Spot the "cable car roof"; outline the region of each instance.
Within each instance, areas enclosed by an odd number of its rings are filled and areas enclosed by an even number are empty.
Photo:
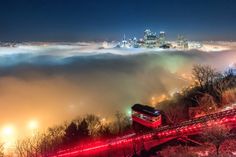
[[[145,105],[138,104],[134,104],[132,107],[132,110],[146,114],[152,116],[159,116],[160,115],[160,111],[155,109],[155,108]]]

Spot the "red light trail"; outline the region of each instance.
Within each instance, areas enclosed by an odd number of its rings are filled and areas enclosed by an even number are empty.
[[[229,110],[211,114],[201,117],[186,121],[180,123],[172,126],[165,126],[158,128],[155,130],[151,132],[140,135],[131,134],[130,136],[124,136],[120,138],[112,139],[105,141],[100,141],[93,143],[91,143],[85,146],[79,146],[68,149],[58,151],[55,155],[50,156],[53,157],[73,157],[86,154],[86,155],[90,154],[94,154],[103,151],[108,150],[114,147],[123,147],[126,145],[134,143],[132,142],[137,142],[141,140],[146,141],[144,142],[150,141],[154,139],[159,139],[160,143],[166,139],[169,138],[173,138],[171,139],[184,135],[191,135],[199,133],[205,128],[208,128],[214,125],[218,125],[222,124],[232,126],[230,127],[235,127],[236,121],[236,109],[231,109],[233,110]]]

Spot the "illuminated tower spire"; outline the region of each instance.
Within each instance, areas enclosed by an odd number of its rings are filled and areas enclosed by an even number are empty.
[[[126,45],[127,43],[125,34],[124,34],[122,42],[122,47],[126,47]]]

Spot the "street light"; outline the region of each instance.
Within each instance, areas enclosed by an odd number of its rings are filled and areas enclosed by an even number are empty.
[[[3,127],[1,131],[1,138],[0,140],[4,143],[3,147],[4,151],[5,152],[9,151],[14,145],[16,138],[15,129],[13,125],[7,125]]]
[[[3,127],[2,131],[2,135],[6,137],[7,136],[8,137],[13,135],[14,131],[13,126],[9,125],[8,125],[4,127]]]

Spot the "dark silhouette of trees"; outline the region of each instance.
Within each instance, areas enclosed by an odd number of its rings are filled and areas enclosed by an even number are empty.
[[[224,105],[226,105],[236,101],[236,76],[230,70],[223,74],[218,72],[210,66],[206,65],[194,65],[192,70],[193,78],[195,81],[195,85],[187,87],[175,94],[169,99],[159,103],[156,107],[161,110],[163,110],[166,117],[163,117],[165,121],[171,124],[185,120],[189,118],[186,113],[188,113],[189,107],[191,107],[197,111],[202,114],[206,114],[211,113],[215,111]]]
[[[236,77],[230,69],[223,74],[220,73],[211,67],[207,65],[195,65],[193,68],[192,72],[195,80],[196,81],[196,85],[200,87],[199,92],[207,93],[213,96],[215,102],[220,105],[222,102],[222,97],[225,90],[231,89],[236,87]]]
[[[88,123],[84,118],[78,126],[77,133],[76,131],[79,140],[81,140],[85,139],[89,137],[89,130],[88,128],[89,124]]]
[[[99,135],[103,137],[107,137],[108,138],[112,136],[113,135],[112,132],[112,128],[110,123],[108,124],[106,124],[102,125],[99,131]]]
[[[80,124],[74,123],[76,122],[71,122],[65,130],[65,136],[64,134],[65,143],[68,144],[69,144],[82,141],[83,140],[88,138],[89,136],[89,125],[86,119],[84,117],[81,122],[78,123]]]
[[[75,122],[71,122],[69,126],[68,124],[68,126],[65,130],[65,136],[64,136],[65,138],[65,142],[68,143],[74,142],[78,140],[78,132],[77,134],[78,131],[77,126]]]
[[[132,128],[131,127],[130,118],[119,112],[117,112],[116,116],[116,120],[115,120],[111,123],[107,123],[105,119],[101,119],[101,118],[95,115],[91,114],[87,115],[83,118],[76,121],[71,122],[70,125],[67,126],[65,130],[64,141],[65,144],[71,144],[80,142],[98,137],[111,137],[111,136],[120,134],[127,130]]]
[[[207,93],[208,93],[214,97],[214,99],[218,101],[219,103],[221,100],[222,88],[221,84],[217,83],[216,82],[216,81],[220,81],[222,77],[222,75],[210,66],[206,65],[194,65],[193,70],[192,68],[192,73],[196,82],[196,83],[200,88],[200,92]],[[220,90],[216,90],[216,88],[218,89]]]
[[[208,65],[194,65],[192,71],[192,73],[197,84],[198,85],[200,86],[202,90],[205,90],[210,91],[212,88],[212,86],[214,82],[217,78],[221,76],[221,74],[219,73],[214,69],[210,66]]]

